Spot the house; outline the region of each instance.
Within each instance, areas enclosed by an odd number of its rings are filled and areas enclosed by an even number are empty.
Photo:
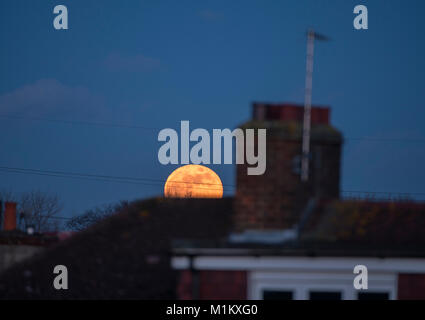
[[[423,231],[425,227],[425,205],[413,203],[387,203],[364,201],[334,201],[318,203],[304,223],[293,230],[252,230],[239,234],[231,233],[226,242],[219,245],[189,241],[174,244],[173,268],[180,271],[178,288],[179,298],[184,299],[198,298],[203,299],[375,299],[425,299],[425,237]],[[353,273],[355,265],[365,265],[368,270],[368,290],[356,290],[353,285],[355,274]]]
[[[245,128],[267,128],[267,172],[261,176],[246,176],[245,165],[237,165],[237,187],[234,201],[233,228],[226,241],[219,246],[195,241],[187,241],[173,245],[173,268],[180,271],[178,294],[181,299],[351,299],[425,299],[425,204],[410,202],[349,201],[340,199],[340,167],[343,138],[341,133],[330,124],[330,107],[313,107],[311,114],[311,138],[310,177],[307,183],[301,182],[300,171],[303,107],[291,104],[272,104],[254,103],[253,108],[253,119],[240,127]],[[354,267],[362,264],[368,269],[368,289],[359,291],[354,288]]]
[[[120,212],[103,220],[84,231],[79,232],[67,239],[57,243],[41,253],[17,264],[0,274],[0,299],[176,299],[177,272],[171,268],[171,256],[170,245],[174,239],[181,238],[190,235],[191,239],[205,240],[224,237],[230,232],[232,199],[174,199],[154,198],[132,203]],[[53,270],[56,265],[65,265],[68,270],[69,290],[55,290],[53,286],[54,275]]]
[[[425,204],[409,201],[346,200],[340,198],[340,170],[343,135],[330,124],[330,107],[312,107],[311,153],[309,182],[303,183],[300,179],[300,161],[303,107],[292,104],[268,104],[254,103],[252,119],[240,128],[267,128],[267,170],[263,176],[248,176],[245,165],[237,165],[237,187],[234,197],[219,199],[174,199],[154,198],[131,203],[116,214],[26,260],[17,264],[0,274],[0,299],[287,299],[425,299]],[[53,284],[55,265],[65,265],[68,270],[68,290],[55,290]],[[353,287],[354,267],[362,264],[368,269],[368,290],[358,290]]]
[[[16,203],[12,202],[5,202],[4,207],[5,207],[0,232],[0,273],[13,265],[30,257],[44,250],[48,246],[56,242],[57,238],[56,235],[30,234],[17,229],[17,220]],[[0,201],[0,214],[2,211],[2,204]]]

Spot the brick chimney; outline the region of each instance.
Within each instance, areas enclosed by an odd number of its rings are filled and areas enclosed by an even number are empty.
[[[300,165],[302,150],[303,106],[291,104],[265,104],[253,103],[253,120],[243,124],[240,128],[267,128],[267,167],[264,175],[256,176],[247,176],[247,164],[237,165],[237,186],[235,198],[235,231],[240,232],[246,230],[271,230],[292,228],[299,220],[301,213],[311,198],[339,198],[341,144],[343,140],[341,133],[330,125],[330,108],[313,106],[311,112],[311,145],[310,174],[308,182],[301,182],[300,175]]]
[[[5,202],[5,209],[4,214],[3,229],[6,231],[16,230],[17,221],[16,212],[16,208],[17,204],[14,202]]]

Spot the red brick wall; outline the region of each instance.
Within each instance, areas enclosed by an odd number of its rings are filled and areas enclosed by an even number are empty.
[[[425,273],[423,274],[399,274],[398,279],[398,299],[403,300],[425,300]]]
[[[192,283],[190,270],[182,270],[180,272],[177,284],[177,298],[181,300],[190,300],[192,297]]]
[[[322,143],[312,140],[311,149],[313,157],[310,168],[310,178],[308,183],[301,183],[300,175],[294,172],[294,159],[301,154],[301,139],[295,140],[287,139],[267,133],[267,169],[263,175],[247,175],[247,163],[237,165],[237,187],[235,195],[235,209],[234,220],[235,228],[238,232],[249,229],[284,229],[293,227],[298,220],[310,197],[314,196],[326,199],[339,197],[340,161],[341,143]]]
[[[290,104],[268,104],[254,103],[253,108],[254,122],[248,122],[242,125],[243,129],[260,127],[267,129],[266,148],[267,163],[264,175],[247,175],[248,164],[237,164],[237,186],[235,196],[235,209],[234,220],[235,230],[239,232],[250,229],[285,229],[293,227],[298,221],[310,198],[315,197],[325,199],[339,198],[341,145],[343,141],[341,133],[329,124],[329,108],[312,108],[311,144],[309,178],[308,182],[301,182],[300,175],[300,163],[302,151],[302,141],[304,108],[299,106]],[[254,138],[254,148],[258,153],[257,138]]]
[[[16,223],[17,219],[16,214],[16,208],[17,204],[14,202],[5,202],[5,210],[4,214],[3,229],[6,231],[16,230]]]
[[[260,120],[273,120],[290,121],[294,121],[303,122],[304,112],[303,105],[290,104],[286,103],[282,104],[271,104],[253,103],[253,119]],[[330,107],[322,107],[312,106],[311,113],[311,124],[329,124],[330,112]]]
[[[214,300],[223,299],[245,300],[247,297],[247,273],[244,271],[219,271],[221,270],[214,271],[204,270],[199,272],[199,298],[202,299]],[[178,298],[183,300],[192,299],[192,278],[189,270],[181,270],[177,290]]]

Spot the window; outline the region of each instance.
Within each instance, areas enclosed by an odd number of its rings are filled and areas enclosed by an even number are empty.
[[[358,300],[389,300],[389,293],[385,292],[362,292],[358,293]]]
[[[263,299],[266,300],[293,300],[293,292],[291,291],[280,291],[268,290],[264,290],[263,293]]]
[[[341,300],[341,292],[335,291],[336,292],[326,291],[310,291],[310,295],[309,296],[310,300]]]

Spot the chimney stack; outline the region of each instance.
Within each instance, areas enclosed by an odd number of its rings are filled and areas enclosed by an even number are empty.
[[[241,232],[249,230],[280,230],[294,228],[299,221],[302,213],[311,198],[330,199],[339,197],[341,147],[343,142],[342,134],[330,124],[330,107],[313,106],[311,110],[310,171],[308,182],[303,182],[300,177],[302,153],[303,119],[304,109],[302,105],[284,103],[280,104],[260,103],[253,103],[253,119],[240,127],[244,129],[251,128],[267,128],[267,165],[266,172],[262,175],[247,175],[247,164],[237,164],[237,187],[235,195],[235,213],[234,218],[236,232]],[[258,143],[256,138],[253,143]]]
[[[8,231],[15,230],[17,225],[16,208],[17,204],[14,202],[5,202],[5,209],[4,214],[3,229],[4,231]]]

